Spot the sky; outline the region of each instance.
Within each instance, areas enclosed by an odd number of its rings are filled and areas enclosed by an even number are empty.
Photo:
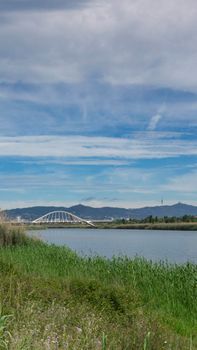
[[[0,207],[4,209],[40,205],[62,205],[68,207],[79,203],[96,207],[109,206],[132,208],[157,205],[181,202],[197,205],[197,20],[197,5],[195,0],[55,0],[0,0]]]

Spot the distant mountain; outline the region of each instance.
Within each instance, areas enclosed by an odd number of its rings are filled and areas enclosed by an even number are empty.
[[[68,210],[68,209],[64,207],[46,206],[33,206],[35,207],[19,208],[8,210],[5,211],[6,216],[10,218],[10,219],[14,219],[18,217],[21,217],[22,219],[29,220],[29,221],[33,220],[50,212],[58,210]]]
[[[176,203],[178,204],[171,205],[167,205],[151,207],[147,207],[136,209],[132,209],[132,217],[141,219],[151,215],[155,217],[155,216],[162,217],[166,216],[169,217],[175,216],[176,217],[180,217],[184,215],[197,215],[197,206],[188,205],[183,203]]]
[[[197,206],[194,206],[181,203],[179,203],[172,205],[167,205],[151,207],[147,207],[134,209],[130,209],[110,207],[105,207],[97,208],[81,205],[81,204],[67,208],[66,207],[44,206],[39,206],[24,208],[20,208],[8,210],[4,211],[9,218],[14,219],[20,216],[22,219],[29,220],[33,220],[52,211],[58,210],[64,210],[72,213],[80,217],[85,219],[96,220],[111,219],[112,218],[116,219],[121,218],[129,218],[142,219],[150,215],[154,216],[162,217],[166,216],[171,217],[173,216],[180,217],[184,215],[197,215]]]

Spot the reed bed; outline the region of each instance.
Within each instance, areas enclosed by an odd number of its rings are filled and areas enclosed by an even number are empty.
[[[92,350],[99,349],[128,350],[197,349],[196,331],[197,327],[197,266],[190,263],[182,265],[171,265],[166,262],[154,263],[140,258],[130,259],[126,257],[115,257],[111,260],[99,257],[81,257],[66,247],[58,247],[29,239],[22,232],[23,239],[16,238],[10,239],[8,244],[1,240],[0,257],[0,349],[18,350],[23,349],[61,349]],[[16,229],[8,229],[12,230],[11,238],[21,234]]]
[[[10,224],[8,224],[0,223],[0,247],[12,246],[28,244],[28,243],[30,240],[25,233],[25,231],[20,227],[15,227]]]

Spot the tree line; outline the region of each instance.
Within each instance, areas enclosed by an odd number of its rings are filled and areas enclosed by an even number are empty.
[[[121,224],[131,223],[135,223],[133,224],[140,223],[152,223],[150,224],[157,223],[179,223],[185,222],[183,223],[192,222],[197,222],[197,216],[189,215],[184,215],[180,217],[173,216],[171,217],[167,216],[161,217],[149,215],[145,218],[141,219],[131,218],[126,219],[124,218],[116,220],[117,223],[123,223]]]

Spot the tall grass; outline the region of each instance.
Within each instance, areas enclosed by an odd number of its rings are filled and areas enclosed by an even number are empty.
[[[1,244],[0,253],[0,305],[2,305],[2,316],[12,315],[11,319],[6,319],[6,325],[1,336],[4,344],[8,344],[10,350],[25,349],[75,349],[80,350],[95,349],[128,350],[153,349],[157,350],[168,349],[197,349],[196,337],[197,321],[197,266],[189,263],[184,265],[171,265],[161,262],[156,264],[142,259],[136,258],[132,260],[125,257],[114,258],[110,260],[98,257],[86,257],[82,258],[66,247],[48,246],[42,242],[29,240],[18,239],[8,240],[14,244]]]
[[[11,225],[2,223],[0,223],[0,247],[2,247],[28,244],[28,243],[30,240],[26,235],[24,231],[20,228],[22,227],[15,227]]]

